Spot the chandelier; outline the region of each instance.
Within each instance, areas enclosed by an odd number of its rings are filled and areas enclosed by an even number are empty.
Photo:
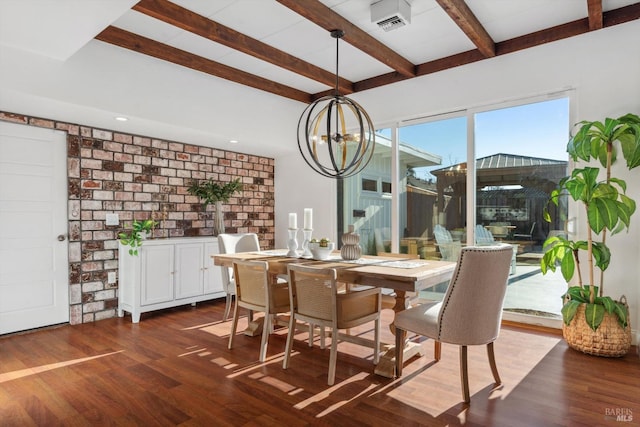
[[[374,140],[375,130],[368,114],[357,102],[345,96],[339,95],[338,56],[338,46],[339,40],[345,33],[341,30],[331,30],[331,36],[336,39],[336,83],[334,95],[323,96],[306,107],[301,116],[298,123],[298,146],[301,154],[308,165],[318,173],[324,176],[337,179],[345,178],[361,172],[367,165],[371,159],[374,151]]]

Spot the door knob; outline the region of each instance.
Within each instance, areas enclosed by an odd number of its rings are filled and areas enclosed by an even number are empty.
[[[67,237],[63,234],[61,234],[57,236],[57,240],[60,241],[64,241],[66,238]]]

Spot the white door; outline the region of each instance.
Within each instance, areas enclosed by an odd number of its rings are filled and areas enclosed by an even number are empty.
[[[67,204],[66,133],[58,131],[8,123],[0,122],[0,335],[69,321],[68,245],[67,240]]]

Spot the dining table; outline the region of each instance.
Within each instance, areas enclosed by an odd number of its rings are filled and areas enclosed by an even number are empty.
[[[397,257],[365,255],[356,260],[342,260],[339,250],[334,252],[326,259],[320,260],[309,258],[286,256],[287,250],[276,249],[260,251],[212,255],[213,263],[218,266],[232,267],[235,260],[258,260],[267,262],[270,275],[274,281],[279,276],[287,275],[287,266],[291,263],[298,263],[325,268],[332,268],[336,270],[338,281],[351,285],[362,285],[390,289],[394,290],[395,302],[393,309],[395,313],[406,309],[409,305],[409,298],[417,294],[421,291],[447,281],[452,277],[456,262],[416,259]],[[375,369],[376,374],[389,378],[394,378],[395,372],[395,349],[389,344]],[[421,352],[421,346],[414,343],[406,343],[404,351],[405,361]]]

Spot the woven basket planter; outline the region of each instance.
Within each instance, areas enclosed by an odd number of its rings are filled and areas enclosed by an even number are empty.
[[[570,347],[585,353],[598,356],[611,357],[621,357],[627,354],[631,345],[631,328],[628,321],[626,328],[622,328],[619,323],[615,314],[610,314],[605,312],[604,319],[596,331],[592,330],[585,320],[585,312],[586,304],[581,304],[578,309],[574,317],[568,326],[563,321],[563,337]]]

